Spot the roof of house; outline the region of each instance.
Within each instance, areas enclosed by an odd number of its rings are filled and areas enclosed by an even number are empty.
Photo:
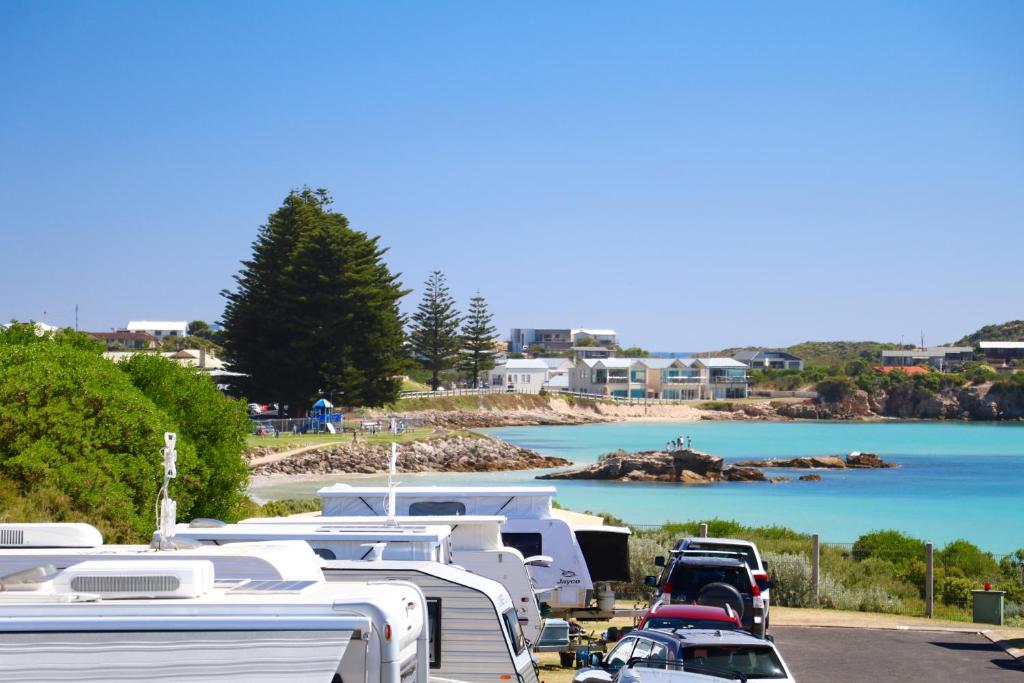
[[[798,356],[781,350],[768,350],[763,349],[759,350],[742,350],[733,354],[732,358],[741,361],[751,361],[761,358],[770,357],[781,358],[789,360],[801,360]]]
[[[155,341],[155,337],[147,333],[139,332],[89,332],[88,335],[98,339],[124,339],[150,341]]]
[[[905,350],[901,349],[893,350],[884,350],[880,353],[882,357],[899,357],[903,358],[932,357],[938,357],[953,353],[969,353],[974,351],[973,347],[947,347],[939,346],[937,347],[929,347],[921,349],[915,349]]]
[[[731,367],[746,367],[745,364],[732,358],[712,357],[714,358],[699,358],[694,360],[698,361],[706,367],[712,368]]]
[[[577,328],[572,330],[573,333],[584,333],[593,336],[616,336],[616,331],[612,329],[600,328]]]
[[[544,370],[548,370],[548,365],[541,359],[508,359],[504,365],[505,369],[524,370],[539,369]]]
[[[670,367],[678,359],[660,358],[644,358],[640,359],[647,367],[655,369],[664,369]]]
[[[894,372],[900,372],[907,375],[925,374],[931,372],[926,368],[914,365],[916,366],[882,366],[876,367],[877,371],[887,374]]]
[[[979,344],[980,348],[984,349],[988,348],[997,349],[1001,348],[1004,349],[1015,349],[1024,348],[1024,341],[981,341]]]
[[[551,358],[540,358],[534,359],[544,362],[549,369],[557,369],[563,367],[565,364],[572,365],[572,361],[570,359],[562,357],[555,357]]]
[[[187,326],[187,321],[161,321],[139,320],[137,321],[129,321],[127,328],[130,331],[134,331],[151,329],[156,330],[186,330]]]

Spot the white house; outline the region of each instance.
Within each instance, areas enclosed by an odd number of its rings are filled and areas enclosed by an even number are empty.
[[[158,342],[170,337],[184,337],[187,333],[187,321],[161,321],[140,320],[136,321],[129,321],[127,326],[123,331],[149,334],[156,338]]]
[[[497,366],[490,371],[491,386],[496,387],[503,387],[524,393],[539,393],[548,377],[548,364],[539,359],[510,359],[503,364]]]
[[[684,400],[742,398],[747,396],[747,365],[730,358],[696,358],[674,359],[648,358],[608,358],[604,359],[581,359],[569,373],[569,391],[618,398]]]

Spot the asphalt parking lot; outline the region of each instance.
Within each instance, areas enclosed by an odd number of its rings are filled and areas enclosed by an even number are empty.
[[[891,681],[974,683],[1013,681],[1020,683],[1024,680],[1024,668],[1013,658],[981,635],[955,632],[882,630],[854,628],[772,627],[771,632],[779,649],[799,683],[853,683]]]

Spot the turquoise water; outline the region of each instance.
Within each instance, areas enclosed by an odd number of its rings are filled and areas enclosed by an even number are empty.
[[[688,423],[614,423],[597,425],[514,427],[483,430],[489,434],[549,455],[558,455],[580,463],[592,462],[601,454],[620,448],[628,450],[658,449],[677,435],[691,435],[694,447],[732,460],[751,457],[843,454],[853,450],[874,452],[902,466],[895,470],[819,471],[821,482],[757,483],[724,483],[711,486],[683,486],[671,484],[580,481],[535,482],[535,472],[401,475],[407,484],[474,484],[553,483],[558,487],[558,502],[571,509],[609,512],[634,524],[655,524],[675,520],[726,518],[750,524],[780,524],[807,532],[817,532],[828,542],[853,542],[862,532],[891,527],[940,544],[963,537],[992,552],[1007,553],[1024,546],[1024,425],[944,423],[727,422]],[[262,499],[310,494],[328,482],[379,483],[382,479],[330,477],[257,486],[253,494]],[[778,474],[797,476],[800,472],[777,470]]]

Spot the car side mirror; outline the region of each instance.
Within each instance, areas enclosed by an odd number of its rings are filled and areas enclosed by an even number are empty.
[[[651,587],[657,587],[657,577],[650,575],[645,577],[644,582],[646,586]]]
[[[654,564],[658,567],[664,567],[666,563],[664,556],[656,556],[654,559]]]
[[[766,573],[768,570],[769,566],[767,561],[762,560],[761,565],[762,563],[762,568]]]
[[[589,662],[590,666],[598,668],[604,668],[603,653],[598,652],[594,652],[589,654]]]
[[[770,580],[768,580],[766,586],[767,584],[767,589],[771,590],[774,586],[774,581]]]

